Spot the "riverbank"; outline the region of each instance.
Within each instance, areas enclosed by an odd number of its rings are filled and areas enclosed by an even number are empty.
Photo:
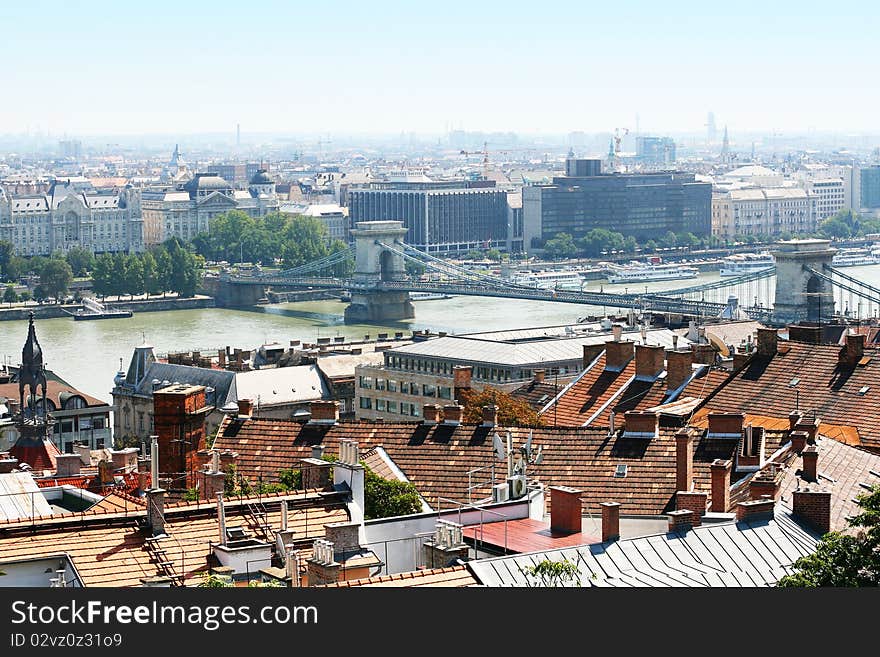
[[[178,310],[190,310],[210,308],[215,307],[214,298],[202,295],[198,295],[188,298],[171,297],[127,300],[106,300],[102,303],[109,308],[131,311],[137,313]],[[0,308],[0,321],[13,321],[27,319],[31,311],[39,319],[66,318],[80,308],[81,304],[33,304],[17,305]]]

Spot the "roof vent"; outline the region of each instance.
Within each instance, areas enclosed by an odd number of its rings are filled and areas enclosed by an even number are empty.
[[[617,464],[615,472],[613,476],[617,478],[622,478],[626,476],[628,471],[628,464]]]
[[[859,389],[858,394],[862,396],[863,396],[867,393],[870,388],[870,386],[864,386]]]

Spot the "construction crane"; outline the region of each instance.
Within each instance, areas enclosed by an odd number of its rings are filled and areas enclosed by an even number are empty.
[[[482,160],[483,174],[484,178],[488,178],[489,164],[489,153],[500,154],[510,154],[514,152],[528,152],[538,150],[534,148],[525,148],[503,149],[489,151],[488,146],[488,142],[484,142],[482,151],[474,151],[460,150],[459,155],[469,156],[476,155],[482,155]]]

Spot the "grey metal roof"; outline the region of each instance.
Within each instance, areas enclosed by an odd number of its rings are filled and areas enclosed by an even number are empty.
[[[184,365],[153,362],[146,368],[146,374],[135,390],[136,394],[152,397],[153,390],[152,381],[157,379],[160,383],[165,381],[191,385],[200,385],[214,388],[216,397],[216,405],[221,406],[230,401],[236,401],[235,378],[235,373],[230,371],[209,369]]]
[[[534,587],[548,585],[522,570],[545,560],[559,561],[566,559],[578,567],[580,583],[574,581],[562,582],[563,586],[630,587],[743,587],[772,586],[783,576],[791,572],[791,563],[815,550],[817,536],[800,526],[786,513],[778,510],[772,520],[707,524],[683,533],[675,532],[612,542],[480,560],[469,562],[469,568],[481,583],[488,586]]]
[[[0,474],[0,520],[14,520],[36,516],[50,516],[53,512],[51,506],[35,482],[31,473],[13,473]]]
[[[359,365],[382,365],[384,362],[384,353],[371,351],[356,355],[344,354],[321,357],[317,360],[317,365],[324,376],[331,380],[346,377],[353,377],[355,373],[355,368]]]
[[[461,362],[483,363],[508,366],[526,366],[547,363],[576,361],[583,358],[583,345],[604,344],[612,339],[610,332],[585,336],[544,339],[513,343],[482,339],[476,336],[446,336],[395,348],[390,351],[396,355],[444,358]],[[653,329],[646,332],[647,344],[672,348],[673,332],[667,329]],[[681,349],[689,344],[686,339],[678,337],[678,345]],[[640,339],[638,332],[625,336],[632,339]]]
[[[235,378],[236,393],[240,399],[250,399],[262,406],[268,406],[313,401],[329,396],[329,392],[316,365],[301,365],[288,367],[265,369],[236,373]]]

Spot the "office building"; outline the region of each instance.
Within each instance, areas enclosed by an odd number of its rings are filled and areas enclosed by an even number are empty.
[[[618,173],[577,176],[554,177],[552,184],[525,186],[522,191],[523,217],[523,237],[526,250],[531,252],[542,247],[544,242],[559,233],[567,233],[578,239],[594,228],[603,228],[616,231],[641,241],[655,239],[668,231],[708,235],[711,228],[711,183],[697,182],[693,173],[664,172],[656,173],[622,174]],[[565,170],[572,171],[590,165],[568,162]]]
[[[880,165],[874,165],[860,168],[858,177],[859,183],[859,207],[866,209],[875,209],[880,208]]]
[[[667,166],[676,161],[676,145],[673,139],[666,137],[642,136],[637,138],[636,143],[636,160],[646,165],[663,166]]]
[[[363,221],[398,220],[409,230],[404,241],[425,252],[445,253],[506,246],[508,219],[507,191],[494,187],[494,182],[461,180],[436,182],[425,179],[417,181],[400,181],[374,182],[363,188],[349,189],[349,209],[352,224]]]

